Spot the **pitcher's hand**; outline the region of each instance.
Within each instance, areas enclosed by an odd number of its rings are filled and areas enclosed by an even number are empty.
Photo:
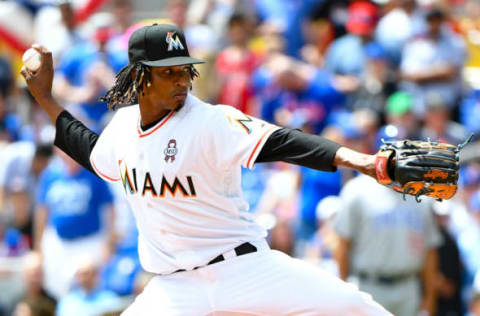
[[[52,86],[54,70],[53,69],[52,53],[46,48],[37,44],[31,46],[41,54],[41,66],[37,71],[33,72],[29,71],[24,65],[20,72],[25,79],[27,83],[28,88],[30,92],[39,104],[44,100],[52,99]]]

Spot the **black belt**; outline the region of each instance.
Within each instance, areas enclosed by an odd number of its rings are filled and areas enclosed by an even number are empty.
[[[248,242],[246,242],[234,248],[234,250],[236,254],[236,256],[239,256],[255,252],[258,250],[255,246]],[[205,265],[209,265],[217,263],[225,260],[225,257],[221,254],[210,261]],[[173,272],[174,273],[187,271],[184,269],[180,269]],[[202,266],[198,266],[198,267],[193,268],[193,270],[200,268]]]
[[[404,273],[400,274],[382,275],[377,275],[371,274],[364,272],[360,272],[356,274],[358,276],[360,280],[365,281],[370,281],[375,282],[381,284],[390,285],[404,281],[414,276],[416,276],[416,273]]]

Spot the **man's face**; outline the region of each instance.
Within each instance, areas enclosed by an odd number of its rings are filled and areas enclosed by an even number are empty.
[[[145,94],[144,98],[149,99],[150,102],[159,106],[164,109],[171,110],[176,110],[184,105],[188,92],[191,86],[191,80],[190,65],[180,65],[182,66],[160,67],[151,67],[151,84],[149,87],[145,86],[144,89]]]
[[[436,37],[440,34],[441,28],[443,24],[444,21],[443,18],[432,18],[427,21],[428,22],[429,32],[431,36]]]

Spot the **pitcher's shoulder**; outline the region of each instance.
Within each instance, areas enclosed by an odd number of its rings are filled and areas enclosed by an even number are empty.
[[[113,115],[112,121],[128,121],[135,120],[138,118],[139,110],[139,105],[137,104],[135,105],[131,105],[119,108],[120,109],[115,110],[115,112]]]
[[[223,105],[221,105],[211,104],[200,99],[193,95],[189,94],[189,102],[188,106],[191,108],[191,112],[193,113],[197,116],[207,118],[212,118],[219,115],[222,111]]]

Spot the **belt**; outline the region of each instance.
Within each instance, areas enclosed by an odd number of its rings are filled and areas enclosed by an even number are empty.
[[[370,281],[381,284],[390,285],[398,283],[406,280],[412,277],[416,276],[416,273],[411,272],[409,273],[393,274],[389,275],[377,275],[371,274],[364,272],[360,272],[356,274],[359,278],[360,280],[365,281]]]
[[[257,247],[248,242],[246,242],[234,248],[233,251],[234,251],[236,256],[241,256],[247,254],[252,253],[257,251]],[[206,265],[209,265],[224,261],[226,259],[224,255],[222,254],[209,261]],[[174,273],[187,271],[184,269],[180,269],[173,272]],[[193,270],[197,269],[202,267],[203,266],[198,266],[193,268]]]

